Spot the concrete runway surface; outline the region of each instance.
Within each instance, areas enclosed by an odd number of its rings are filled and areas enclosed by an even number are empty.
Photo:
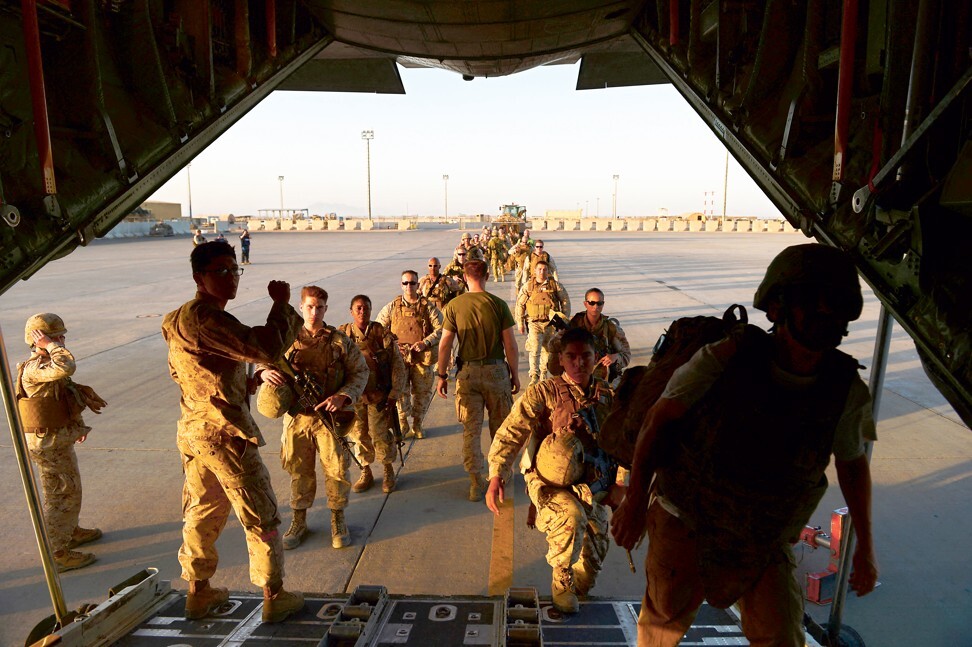
[[[54,263],[0,297],[0,323],[11,363],[27,359],[22,324],[34,312],[54,311],[66,319],[67,345],[79,361],[76,380],[93,386],[110,404],[101,416],[85,415],[94,432],[78,451],[84,490],[81,524],[103,528],[105,537],[87,548],[99,556],[95,565],[60,576],[69,609],[105,599],[108,587],[151,565],[183,590],[176,554],[181,538],[181,468],[174,441],[179,392],[167,373],[166,349],[159,332],[161,316],[193,296],[188,237],[99,241]],[[965,544],[972,531],[967,502],[972,498],[972,435],[923,374],[911,339],[895,328],[873,461],[875,541],[881,570],[881,586],[867,598],[850,597],[843,617],[871,646],[972,645],[972,560]],[[286,587],[316,593],[345,593],[360,584],[384,584],[392,594],[487,595],[490,568],[517,586],[536,586],[541,596],[549,596],[550,573],[542,534],[525,528],[527,499],[520,479],[506,490],[515,500],[511,552],[484,504],[466,502],[468,481],[461,464],[461,431],[455,419],[454,402],[435,398],[426,419],[427,439],[412,444],[395,493],[385,497],[378,488],[352,498],[347,513],[354,545],[342,550],[331,550],[323,485],[308,518],[312,533],[299,549],[286,552]],[[655,339],[675,317],[720,313],[732,303],[749,304],[767,263],[782,247],[807,241],[799,234],[690,234],[627,232],[542,232],[577,312],[586,289],[597,285],[606,293],[605,313],[620,319],[634,350],[634,363],[647,363]],[[399,271],[412,268],[423,274],[432,254],[447,262],[460,232],[432,228],[406,232],[254,233],[251,259],[229,310],[246,324],[261,324],[270,305],[265,286],[273,278],[291,282],[295,305],[301,284],[318,284],[330,292],[328,324],[348,322],[348,302],[358,292],[370,294],[377,310],[399,293]],[[52,611],[5,420],[0,438],[0,519],[0,645],[20,645],[35,624]],[[214,582],[235,591],[256,592],[248,577],[245,543],[238,522],[232,516],[218,544],[221,560]],[[636,600],[642,594],[644,546],[635,556],[639,574],[630,574],[623,552],[613,547],[593,595]],[[280,422],[256,417],[269,443],[262,451],[281,505],[284,530],[290,522],[289,479],[278,462]],[[863,318],[853,324],[842,348],[870,366],[879,304],[867,290]],[[843,505],[831,467],[831,489],[811,523],[828,526],[830,510]],[[827,551],[795,548],[802,573],[824,570]],[[489,283],[490,290],[509,299],[511,283]],[[810,614],[823,622],[829,609],[807,604]],[[752,322],[765,325],[764,314],[749,308]],[[526,354],[521,343],[520,375],[525,384]]]

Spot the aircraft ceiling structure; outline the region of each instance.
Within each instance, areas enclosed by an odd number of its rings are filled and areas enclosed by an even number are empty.
[[[816,239],[848,250],[881,301],[914,339],[927,372],[968,425],[972,419],[972,100],[972,3],[937,0],[601,0],[371,0],[0,0],[0,291],[109,230],[273,89],[405,93],[397,66],[442,68],[472,78],[511,74],[538,66],[581,61],[577,89],[671,82],[794,225]]]

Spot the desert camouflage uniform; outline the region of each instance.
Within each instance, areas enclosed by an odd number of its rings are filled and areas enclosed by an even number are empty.
[[[443,273],[434,279],[427,274],[420,277],[418,289],[420,294],[430,300],[440,311],[453,298],[465,292],[466,288],[462,278],[462,269],[459,265],[459,279],[455,278],[454,274]]]
[[[43,511],[52,553],[68,549],[72,534],[78,523],[82,499],[82,486],[74,444],[91,430],[77,413],[67,425],[59,428],[25,428],[28,451],[38,469],[43,493]],[[37,351],[25,362],[18,366],[20,384],[26,397],[57,397],[68,389],[67,397],[76,398],[70,376],[74,374],[76,366],[72,353],[62,345],[53,342],[47,346],[47,354]]]
[[[569,312],[570,308],[569,296],[566,291],[556,280],[549,278],[542,284],[537,283],[536,278],[531,278],[524,285],[517,296],[515,317],[517,321],[527,323],[528,333],[525,349],[528,353],[528,366],[531,383],[541,379],[546,375],[549,358],[548,345],[555,331],[548,321],[552,311]]]
[[[369,378],[363,394],[354,407],[356,416],[352,433],[357,457],[362,466],[371,465],[377,459],[383,464],[393,463],[396,456],[396,442],[391,431],[389,415],[392,411],[387,405],[379,410],[378,405],[383,405],[389,398],[397,400],[405,387],[407,376],[406,369],[393,335],[376,322],[370,322],[364,333],[353,323],[345,324],[338,328],[356,343],[369,367]],[[385,349],[391,365],[391,388],[387,393],[380,388],[378,382],[378,351]]]
[[[523,283],[527,283],[533,277],[533,273],[537,262],[544,261],[548,264],[548,275],[554,279],[559,281],[557,266],[548,252],[545,251],[538,253],[535,248],[526,258],[525,263]]]
[[[161,330],[169,349],[168,359],[171,376],[180,387],[182,395],[177,441],[186,478],[183,493],[184,538],[178,554],[184,580],[209,580],[216,571],[219,556],[214,546],[232,508],[244,529],[248,547],[251,583],[262,588],[279,584],[283,576],[283,548],[278,528],[280,520],[270,477],[256,447],[266,444],[249,411],[246,362],[275,362],[296,335],[303,319],[291,305],[274,303],[264,326],[248,327],[223,310],[208,296],[198,292],[195,298],[165,316]]]
[[[422,420],[431,400],[434,377],[433,366],[436,360],[438,343],[441,336],[442,314],[426,297],[420,297],[415,304],[406,303],[403,296],[398,296],[378,313],[376,321],[395,335],[400,346],[423,342],[429,347],[420,353],[404,352],[402,356],[406,367],[407,379],[410,389],[404,389],[398,402],[398,411],[403,430],[408,427],[408,415],[412,418],[413,424],[421,428]]]
[[[490,255],[490,272],[494,279],[499,282],[505,282],[505,275],[506,271],[505,267],[506,257],[506,245],[500,237],[492,237],[487,245]]]
[[[595,346],[595,359],[599,360],[610,353],[619,355],[613,367],[618,374],[629,365],[631,358],[631,349],[623,329],[617,319],[611,318],[601,314],[597,323],[591,327],[585,311],[574,314],[569,323],[570,329],[579,327],[589,331],[594,336]],[[547,347],[548,353],[548,369],[552,375],[559,375],[563,371],[557,356],[561,349],[560,339],[564,332],[559,332],[550,339]],[[607,381],[610,373],[608,367],[599,364],[595,369],[594,376]]]
[[[514,281],[515,291],[514,298],[519,292],[525,282],[530,278],[527,269],[529,257],[532,251],[532,246],[528,242],[518,241],[511,251],[511,255],[514,260]]]
[[[518,401],[496,434],[489,451],[489,479],[498,476],[506,483],[512,482],[512,467],[517,456],[524,447],[520,463],[529,497],[537,509],[536,527],[545,533],[548,545],[546,560],[554,568],[573,568],[576,581],[587,581],[592,586],[609,546],[607,507],[596,501],[588,485],[582,483],[568,488],[550,487],[541,480],[534,469],[536,454],[541,442],[551,431],[553,413],[558,406],[557,383],[560,379],[567,385],[570,396],[579,407],[594,406],[599,423],[606,418],[612,395],[607,383],[593,378],[587,390],[574,383],[566,375],[561,378],[551,378],[529,387]]]
[[[291,476],[291,509],[296,510],[308,510],[315,500],[317,488],[316,463],[319,457],[324,476],[325,492],[330,510],[344,510],[347,506],[351,488],[350,477],[350,456],[314,412],[284,413],[281,455],[281,465]],[[315,334],[302,327],[296,340],[286,354],[296,351],[292,363],[296,370],[309,373],[324,389],[326,398],[337,393],[350,398],[350,407],[355,404],[367,385],[370,373],[366,362],[357,345],[343,332],[327,325]]]

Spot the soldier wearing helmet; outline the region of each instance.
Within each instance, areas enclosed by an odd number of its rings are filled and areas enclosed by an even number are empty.
[[[99,528],[86,529],[78,525],[82,499],[81,481],[74,445],[85,441],[91,429],[83,421],[81,413],[86,407],[98,414],[106,404],[91,388],[73,382],[72,377],[76,369],[75,359],[64,344],[67,331],[61,317],[52,313],[40,313],[29,318],[25,327],[25,341],[32,351],[31,358],[18,365],[17,398],[30,456],[38,469],[44,497],[44,517],[54,561],[59,572],[81,568],[95,561],[95,554],[71,550],[76,547],[99,539],[103,535]]]
[[[870,508],[871,486],[866,444],[876,438],[868,389],[858,375],[859,364],[837,348],[850,322],[861,316],[862,298],[856,270],[849,255],[826,245],[808,244],[786,248],[771,263],[753,301],[773,324],[770,334],[752,325],[740,326],[723,340],[704,347],[674,373],[659,401],[649,410],[637,444],[627,496],[612,520],[612,532],[619,545],[630,549],[648,527],[649,547],[645,570],[651,585],[644,594],[638,625],[639,644],[677,645],[704,599],[718,608],[740,603],[743,631],[751,641],[791,646],[804,645],[802,593],[793,576],[794,565],[790,548],[827,488],[826,468],[833,455],[840,488],[850,511],[858,538],[849,585],[861,596],[873,591],[878,573],[872,541]],[[654,473],[657,477],[651,493],[648,486]],[[661,460],[661,446],[670,448]]]
[[[565,613],[576,613],[579,607],[578,596],[586,595],[593,586],[608,548],[608,507],[616,506],[623,495],[623,487],[616,484],[616,465],[599,447],[600,428],[613,401],[613,392],[605,382],[592,376],[596,364],[594,339],[588,331],[575,327],[564,334],[561,358],[565,373],[528,387],[496,433],[489,451],[489,486],[486,496],[487,507],[497,514],[504,499],[504,486],[511,480],[513,463],[524,447],[520,463],[530,499],[536,510],[535,526],[546,534],[548,549],[546,557],[553,570],[551,590],[554,607]]]

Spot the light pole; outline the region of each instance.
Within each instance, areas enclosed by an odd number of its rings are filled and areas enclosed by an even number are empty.
[[[188,201],[190,224],[190,228],[192,225],[193,212],[192,209],[191,184],[191,162],[187,166],[187,179],[188,197]]]
[[[280,200],[280,204],[281,218],[283,215],[284,204],[283,195],[283,186],[284,176],[280,175],[278,178],[279,184]]]
[[[613,199],[612,212],[612,217],[617,219],[617,203],[618,183],[619,177],[618,173],[613,175],[614,187]]]
[[[366,142],[367,164],[367,180],[368,202],[368,214],[369,220],[372,220],[371,186],[370,171],[370,141],[374,138],[374,134],[373,130],[363,130],[361,136]]]
[[[599,217],[599,205],[600,199],[598,196],[596,199],[596,217],[600,218]]]
[[[445,215],[445,219],[448,220],[448,186],[449,174],[443,174],[442,178],[444,182],[444,195]]]

